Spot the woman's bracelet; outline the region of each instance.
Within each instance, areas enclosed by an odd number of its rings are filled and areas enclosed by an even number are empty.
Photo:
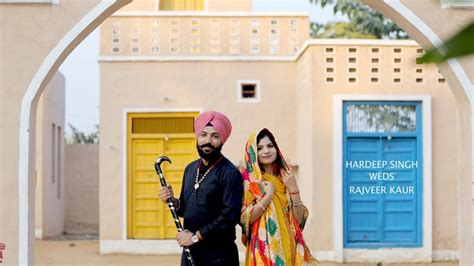
[[[288,194],[292,195],[296,195],[300,193],[301,192],[297,191],[295,192],[291,192]]]
[[[298,206],[302,206],[303,205],[303,201],[299,200],[301,201],[295,202],[293,202],[293,207]]]
[[[266,209],[265,210],[265,206],[264,208],[263,205],[258,201],[257,200],[256,205],[258,205],[263,211],[264,213]]]

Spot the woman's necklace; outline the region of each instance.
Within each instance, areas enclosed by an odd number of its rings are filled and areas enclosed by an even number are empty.
[[[222,155],[212,166],[208,168],[208,169],[204,174],[200,180],[199,177],[201,162],[203,161],[199,161],[199,164],[197,168],[197,172],[195,182],[195,183],[194,187],[196,191],[200,186],[200,185],[209,172],[216,166],[223,157]]]

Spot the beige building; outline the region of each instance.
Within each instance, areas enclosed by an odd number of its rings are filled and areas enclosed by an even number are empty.
[[[44,239],[60,235],[64,232],[65,202],[64,189],[64,149],[65,99],[65,80],[63,75],[59,72],[57,72],[42,95],[38,104],[37,120],[36,161],[36,174],[35,181],[36,185],[35,206],[35,238]]]
[[[459,209],[457,205],[458,181],[452,177],[460,162],[455,147],[458,142],[456,104],[445,79],[434,65],[417,65],[414,60],[424,52],[414,41],[364,40],[309,40],[308,14],[292,13],[210,10],[206,12],[160,11],[157,5],[145,7],[133,4],[111,16],[101,27],[101,121],[107,121],[107,126],[101,126],[100,158],[101,206],[101,253],[156,253],[181,252],[173,240],[176,231],[165,205],[161,204],[156,194],[160,186],[153,167],[154,160],[162,154],[178,161],[164,171],[174,186],[180,186],[182,171],[187,163],[196,158],[192,122],[199,112],[206,110],[218,110],[227,114],[233,123],[233,132],[223,151],[237,166],[242,166],[244,144],[250,132],[266,127],[274,132],[291,165],[297,170],[304,200],[312,213],[305,231],[305,237],[318,258],[323,261],[367,261],[402,262],[455,260],[459,259],[458,223]],[[400,175],[392,182],[365,180],[343,165],[352,160],[370,160],[374,158],[388,162],[415,162],[417,167],[407,174],[408,169],[382,170],[381,174]],[[370,188],[376,183],[375,189],[394,190],[391,194],[368,198],[356,189]],[[383,123],[378,115],[409,121],[404,124]],[[379,126],[373,126],[365,120],[375,119]],[[375,151],[378,144],[386,148]],[[363,149],[368,155],[358,155]],[[440,154],[450,154],[447,159]]]
[[[127,252],[156,252],[155,247],[170,247],[159,251],[170,252],[178,250],[173,240],[164,240],[172,230],[172,224],[156,226],[156,212],[168,212],[149,199],[156,189],[147,161],[160,153],[173,154],[173,168],[167,169],[167,177],[179,183],[179,167],[194,156],[190,150],[192,133],[186,126],[200,110],[217,109],[228,113],[236,129],[223,150],[236,164],[240,163],[244,140],[249,132],[265,126],[274,131],[286,155],[297,169],[304,199],[313,214],[305,233],[311,248],[321,260],[350,261],[394,258],[405,261],[459,260],[462,265],[471,264],[471,243],[472,119],[472,57],[456,59],[438,66],[442,77],[434,66],[417,66],[412,55],[418,54],[418,44],[425,49],[439,44],[469,21],[473,11],[463,6],[454,8],[430,1],[363,1],[391,18],[408,32],[416,42],[358,41],[309,41],[302,25],[307,18],[304,14],[286,13],[249,13],[250,1],[223,2],[208,0],[188,8],[202,10],[173,13],[156,11],[160,9],[189,9],[152,2],[122,10],[104,23],[103,35],[110,34],[103,42],[101,61],[101,120],[102,136],[100,150],[100,190],[101,252],[122,251],[127,244]],[[5,265],[29,264],[33,258],[35,223],[35,143],[39,130],[35,123],[39,98],[60,65],[69,54],[91,31],[130,1],[83,0],[79,6],[75,0],[5,0],[0,2],[2,39],[0,50],[2,55],[0,96],[0,181],[0,240],[8,247],[2,252]],[[375,239],[358,217],[346,222],[348,207],[344,188],[347,169],[340,167],[353,155],[344,152],[357,137],[370,137],[348,130],[347,125],[365,125],[351,130],[371,130],[359,117],[373,107],[373,103],[383,103],[382,110],[403,110],[407,122],[401,127],[417,132],[405,138],[415,138],[415,151],[423,157],[418,162],[422,172],[416,184],[422,190],[417,199],[416,221],[398,229],[417,233],[411,247],[378,247],[367,252],[366,247],[354,245],[354,240]],[[129,206],[132,187],[126,184],[134,184],[145,204]],[[177,121],[179,117],[183,127],[171,129],[156,121]],[[382,144],[403,137],[394,133],[379,136]],[[152,40],[154,20],[159,20],[159,43]],[[134,33],[135,19],[143,17],[145,30]],[[113,27],[123,27],[118,42],[114,46]],[[149,179],[127,182],[134,171]],[[346,110],[351,110],[356,123],[346,121]],[[139,158],[143,165],[128,165],[129,158]],[[219,21],[219,29],[212,35],[213,19]],[[269,120],[260,120],[262,110],[271,114]],[[392,243],[403,234],[390,234]],[[141,215],[145,225],[132,220]],[[232,27],[239,28],[238,39],[233,34]],[[387,209],[376,209],[387,217]],[[298,51],[290,50],[294,44],[299,44]],[[291,31],[300,35],[292,40]],[[400,103],[410,103],[408,107],[400,107]],[[141,13],[143,8],[155,10]],[[238,27],[232,20],[242,21]],[[173,19],[181,23],[170,25]],[[420,111],[422,116],[413,123]],[[147,139],[151,132],[156,136]],[[358,231],[363,234],[346,234]],[[258,27],[252,20],[260,21]],[[120,25],[110,25],[119,20]]]

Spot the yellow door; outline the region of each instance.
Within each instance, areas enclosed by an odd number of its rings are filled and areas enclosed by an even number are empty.
[[[129,114],[128,121],[128,159],[128,238],[141,239],[159,239],[174,238],[176,234],[176,228],[167,205],[161,202],[158,196],[161,185],[154,168],[154,163],[157,157],[165,155],[171,159],[172,163],[163,162],[162,167],[167,183],[173,186],[175,196],[179,197],[184,169],[188,163],[197,158],[193,128],[194,119],[198,113],[157,113],[141,114]]]

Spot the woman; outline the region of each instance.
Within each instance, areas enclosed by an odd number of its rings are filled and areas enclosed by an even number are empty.
[[[246,248],[246,265],[301,265],[305,263],[315,263],[316,261],[303,241],[302,230],[308,216],[308,212],[301,199],[296,181],[291,169],[284,159],[271,132],[267,129],[263,129],[257,134],[251,134],[245,148],[245,166],[242,172],[244,183],[244,197],[241,218],[242,232],[242,240]]]

